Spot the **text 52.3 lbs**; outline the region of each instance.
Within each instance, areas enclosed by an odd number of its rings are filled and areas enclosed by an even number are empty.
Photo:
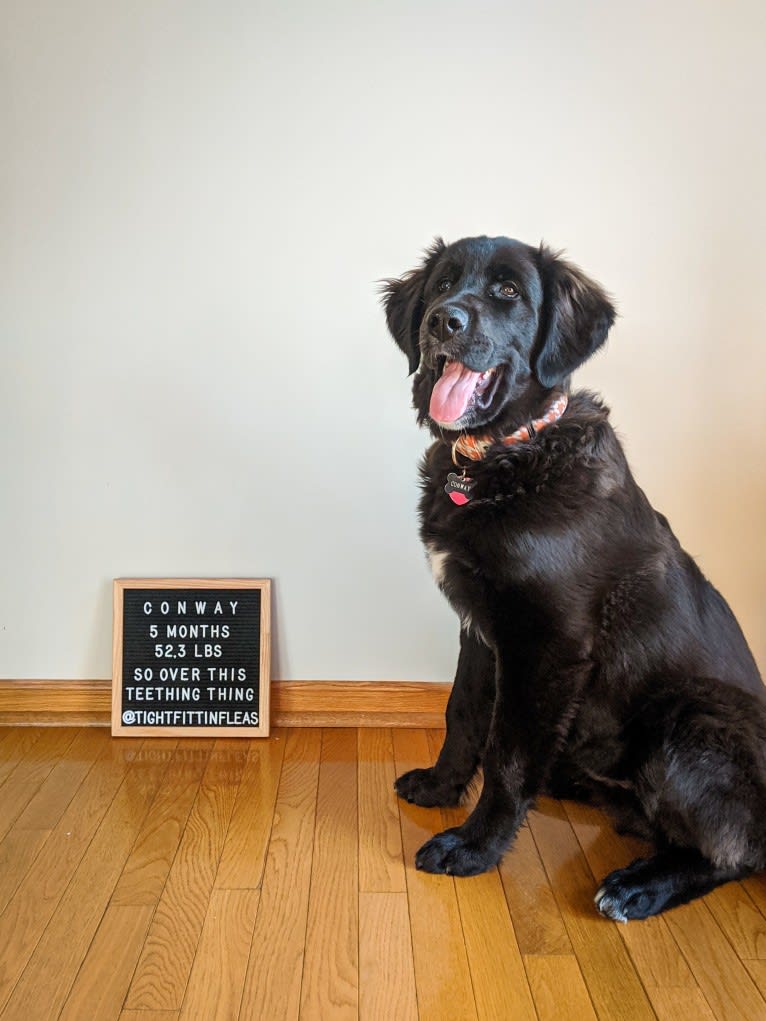
[[[222,657],[222,648],[221,644],[196,643],[191,647],[191,651],[187,650],[186,644],[181,643],[175,644],[171,643],[161,644],[157,643],[155,647],[155,658],[174,659],[192,658],[207,659],[217,659]]]

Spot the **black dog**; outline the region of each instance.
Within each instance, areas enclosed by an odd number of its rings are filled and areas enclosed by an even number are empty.
[[[461,619],[461,651],[447,713],[447,737],[435,766],[406,773],[395,782],[400,797],[423,806],[454,805],[481,764],[484,789],[465,824],[432,837],[418,852],[416,866],[430,872],[467,876],[493,868],[509,845],[536,797],[542,793],[597,803],[613,811],[620,825],[654,841],[656,855],[609,874],[595,897],[600,912],[617,920],[646,917],[705,893],[717,885],[766,867],[766,700],[757,668],[734,616],[635,483],[602,401],[588,392],[569,392],[569,375],[603,344],[616,314],[603,289],[551,251],[500,237],[434,243],[420,268],[385,284],[384,302],[389,329],[409,360],[417,419],[436,437],[422,464],[421,533],[437,581]]]

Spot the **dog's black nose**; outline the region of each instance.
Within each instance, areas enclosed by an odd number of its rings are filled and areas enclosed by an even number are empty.
[[[469,320],[468,313],[458,306],[445,306],[436,311],[429,317],[428,324],[429,332],[440,339],[444,340],[467,329]]]

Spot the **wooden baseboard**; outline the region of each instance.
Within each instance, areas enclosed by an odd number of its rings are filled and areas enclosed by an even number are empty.
[[[442,727],[451,684],[433,682],[382,681],[378,682],[274,681],[271,686],[271,726],[327,726]],[[0,725],[30,725],[109,726],[111,721],[111,680],[74,681],[70,680],[0,680]]]

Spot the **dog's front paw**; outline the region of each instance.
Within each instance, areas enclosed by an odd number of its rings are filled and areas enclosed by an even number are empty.
[[[465,788],[464,785],[447,782],[442,778],[438,777],[434,768],[414,769],[401,775],[395,782],[394,786],[399,797],[411,803],[424,807],[450,807],[458,805]]]
[[[416,854],[415,863],[417,869],[432,873],[465,876],[477,875],[494,867],[500,859],[500,854],[488,848],[473,844],[462,837],[459,828],[453,828],[438,834],[423,845]]]

